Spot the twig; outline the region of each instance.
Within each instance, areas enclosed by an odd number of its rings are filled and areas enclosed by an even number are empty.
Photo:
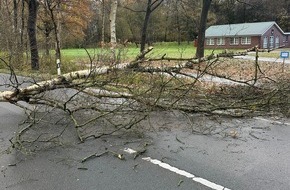
[[[179,187],[179,186],[185,181],[181,180],[179,181],[177,186]]]
[[[176,134],[176,139],[179,143],[184,144],[186,144],[180,140],[177,136]]]
[[[101,157],[102,156],[108,153],[110,153],[114,156],[120,159],[120,160],[124,160],[126,158],[122,155],[124,154],[120,154],[116,152],[109,150],[108,150],[104,152],[99,154],[97,153],[92,154],[86,157],[81,160],[81,163],[83,163],[90,159],[95,158]]]
[[[83,163],[90,159],[95,158],[97,158],[103,156],[103,155],[108,153],[110,151],[106,151],[104,152],[99,154],[97,153],[92,154],[86,157],[81,160],[81,163]]]

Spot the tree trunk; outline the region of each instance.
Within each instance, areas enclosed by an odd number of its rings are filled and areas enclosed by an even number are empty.
[[[21,24],[20,39],[20,43],[22,49],[24,46],[24,34],[25,18],[25,4],[24,0],[22,0],[21,16]]]
[[[13,30],[15,31],[13,31],[16,37],[17,33],[18,23],[18,4],[16,0],[13,0],[13,24],[14,24],[13,28],[14,26]]]
[[[36,26],[37,14],[38,4],[37,0],[28,0],[28,11],[29,9],[27,25],[29,40],[31,56],[31,68],[34,70],[38,70],[39,68],[39,59],[37,43],[36,34]]]
[[[51,30],[48,23],[44,23],[44,27],[45,43],[45,55],[48,56],[49,56],[50,52],[50,36]]]
[[[102,16],[101,14],[102,20],[102,29],[101,32],[102,30],[101,39],[101,46],[103,49],[105,42],[105,5],[104,0],[102,0]]]
[[[146,40],[147,36],[147,30],[150,17],[150,16],[152,12],[151,8],[152,0],[148,0],[147,6],[146,13],[143,25],[141,37],[140,52],[142,53],[145,49]]]
[[[147,30],[151,13],[157,8],[161,5],[164,0],[157,0],[151,1],[153,0],[148,0],[147,3],[147,5],[145,17],[142,30],[141,39],[141,44],[140,51],[141,55],[143,53],[145,49],[145,45],[147,40]]]
[[[117,12],[118,0],[113,0],[113,2],[111,4],[110,21],[110,27],[111,39],[110,37],[111,48],[115,48],[117,43],[116,34],[116,16]]]
[[[60,62],[61,58],[61,42],[60,35],[61,31],[60,16],[61,18],[60,11],[60,6],[58,2],[57,9],[57,19],[58,20],[54,21],[55,25],[55,35],[56,45],[55,49],[56,53],[56,60],[59,60]],[[60,66],[61,65],[57,65],[59,69]],[[55,61],[57,62],[59,61]]]
[[[22,3],[18,0],[13,0],[13,33],[11,46],[12,48],[11,50],[12,58],[11,62],[16,64],[14,65],[18,65],[23,62],[23,46],[21,42],[21,36],[23,32],[20,28],[19,19],[19,11],[22,5],[19,3]]]
[[[61,55],[61,41],[60,37],[61,29],[60,21],[61,17],[60,8],[60,2],[57,3],[56,7],[52,6],[51,2],[47,0],[46,0],[46,4],[47,8],[49,11],[52,23],[53,23],[53,28],[55,39],[55,56],[56,60],[57,70],[58,75],[62,74],[61,73],[60,71]],[[46,34],[46,39],[49,40],[49,36],[50,30],[48,30]],[[46,29],[49,29],[49,25],[47,25]],[[56,13],[55,14],[54,12],[54,8],[56,9]],[[55,15],[56,14],[56,17]]]
[[[140,55],[134,61],[127,63],[123,63],[112,66],[105,66],[77,71],[64,74],[55,78],[48,80],[31,84],[30,86],[22,87],[17,86],[14,90],[0,91],[0,102],[9,102],[14,103],[18,101],[27,101],[35,95],[41,94],[43,92],[60,88],[68,87],[77,88],[77,86],[83,84],[79,81],[83,79],[87,81],[88,77],[94,77],[98,75],[102,75],[106,74],[120,70],[124,70],[133,69],[132,71],[138,72],[159,73],[163,74],[166,73],[171,73],[172,76],[176,76],[176,74],[182,76],[182,72],[179,72],[183,69],[192,69],[194,64],[198,64],[200,60],[198,59],[182,59],[180,60],[187,61],[182,63],[177,61],[175,66],[162,67],[140,66],[140,62],[139,57],[143,57],[146,55]],[[248,50],[235,54],[232,53],[228,54],[223,53],[202,58],[204,62],[214,59],[218,57],[232,57],[236,55],[246,55]],[[173,61],[179,60],[181,59],[163,59],[164,57],[157,59],[150,61],[172,60]],[[152,51],[152,47],[145,50],[143,54],[147,54]],[[184,74],[188,77],[190,76],[195,79],[197,78],[193,75]],[[73,82],[74,80],[79,80],[78,84]],[[93,85],[96,83],[90,83]],[[83,91],[86,89],[82,89],[82,93]],[[11,75],[10,77],[14,76],[15,75]],[[90,86],[85,86],[88,88]]]
[[[205,34],[206,26],[207,22],[207,18],[209,10],[212,0],[203,0],[203,4],[201,16],[200,21],[198,36],[198,42],[197,46],[196,55],[197,58],[201,58],[204,57],[204,52]]]

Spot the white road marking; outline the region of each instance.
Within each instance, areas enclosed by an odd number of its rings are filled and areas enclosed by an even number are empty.
[[[179,174],[180,175],[184,176],[188,178],[195,178],[195,176],[194,175],[187,172],[183,170],[181,170],[177,168],[173,167],[168,164],[155,159],[152,159],[149,157],[145,158],[142,158],[143,160],[148,161],[156,165],[159,165],[161,167],[171,171]]]
[[[231,190],[220,185],[214,183],[202,178],[196,176],[190,173],[183,170],[181,170],[175,167],[171,166],[168,164],[163,162],[156,159],[153,159],[149,157],[145,158],[142,158],[143,160],[148,161],[156,165],[158,165],[163,168],[173,172],[182,176],[184,176],[193,180],[194,181],[204,185],[215,190]]]
[[[216,190],[231,190],[220,185],[214,183],[202,178],[196,176],[186,171],[182,170],[179,169],[159,160],[150,158],[151,157],[147,157],[145,158],[141,158],[144,160],[152,163],[161,167],[177,174],[188,178],[203,185],[213,189]],[[131,154],[137,153],[138,152],[130,148],[124,148],[124,152]]]

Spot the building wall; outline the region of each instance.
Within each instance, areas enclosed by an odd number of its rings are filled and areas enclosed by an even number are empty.
[[[286,34],[284,38],[283,45],[284,43],[285,47],[290,48],[290,34]]]
[[[238,38],[239,42],[237,45],[231,45],[230,43],[230,39],[232,39],[228,37],[224,38],[225,40],[225,44],[223,45],[217,45],[217,39],[219,38],[214,38],[214,45],[207,45],[205,41],[205,48],[214,49],[247,49],[253,47],[257,45],[260,46],[261,42],[261,37],[257,36],[252,36],[251,39],[251,44],[241,44],[242,37],[235,37]]]
[[[285,42],[285,38],[284,33],[283,33],[278,29],[276,25],[274,25],[266,32],[265,32],[261,38],[262,44],[261,43],[261,48],[265,49],[269,49],[276,48],[283,46]],[[272,41],[271,39],[272,37]]]
[[[265,49],[269,49],[281,47],[289,47],[290,49],[290,35],[287,33],[286,37],[285,34],[275,25],[274,25],[266,31],[262,36],[251,36],[251,44],[241,44],[241,38],[243,37],[238,37],[239,39],[239,44],[235,45],[231,45],[230,42],[230,37],[226,37],[225,40],[225,44],[223,45],[217,45],[217,41],[218,37],[213,38],[214,40],[214,45],[207,45],[205,39],[205,48],[218,49],[247,49],[256,46],[257,44],[259,48]]]

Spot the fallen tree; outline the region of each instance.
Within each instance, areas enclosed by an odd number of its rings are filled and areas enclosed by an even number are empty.
[[[187,68],[192,69],[194,65],[196,65],[202,62],[206,62],[221,57],[231,57],[239,55],[246,55],[248,49],[244,52],[234,53],[230,53],[212,54],[209,56],[199,59],[192,58],[188,59],[168,58],[164,56],[158,59],[150,59],[143,58],[146,54],[153,50],[153,47],[149,47],[145,52],[137,56],[136,60],[128,63],[117,64],[112,66],[93,67],[89,69],[71,72],[70,72],[49,80],[38,82],[27,87],[23,88],[13,87],[16,88],[12,91],[8,91],[0,92],[0,101],[16,102],[21,100],[25,101],[31,96],[39,94],[45,91],[47,91],[62,87],[71,87],[74,80],[86,80],[91,77],[98,75],[107,74],[118,70],[122,70],[131,69],[137,72],[162,73],[176,73],[180,74],[180,71]],[[149,62],[164,61],[184,61],[183,63],[179,63],[173,66],[160,67],[152,66],[149,67],[140,65],[141,63],[145,64]],[[14,78],[18,78],[17,77],[14,72],[12,72]]]
[[[221,54],[213,54],[201,59],[178,59],[162,56],[158,59],[148,58],[144,56],[154,49],[150,48],[131,62],[106,66],[94,67],[61,75],[49,80],[41,81],[31,80],[26,86],[20,85],[11,67],[11,74],[7,84],[11,90],[0,92],[0,101],[9,102],[25,109],[28,116],[27,124],[16,136],[14,145],[23,148],[23,136],[34,127],[39,126],[44,120],[54,125],[74,126],[81,142],[88,138],[97,138],[130,129],[149,117],[152,111],[161,110],[178,110],[186,114],[199,113],[225,115],[235,117],[251,116],[276,112],[288,115],[289,87],[284,78],[270,78],[267,73],[262,70],[257,62],[247,64],[251,73],[247,73],[247,78],[238,78],[235,70],[226,70],[234,64],[223,65],[232,61],[231,57],[238,55],[244,55],[248,52],[234,53],[225,52]],[[36,138],[27,142],[39,141],[44,135],[40,134]],[[46,142],[62,135],[58,135],[53,138],[49,137],[40,141]],[[35,106],[31,107],[23,104],[23,101]],[[51,114],[58,118],[51,121]],[[66,127],[58,133],[62,134]]]

